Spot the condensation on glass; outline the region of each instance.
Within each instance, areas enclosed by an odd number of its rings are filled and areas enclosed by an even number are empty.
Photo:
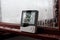
[[[51,27],[57,27],[57,20],[58,8],[58,4],[57,6],[58,1],[56,0],[8,0],[10,1],[6,0],[1,0],[1,6],[2,18],[2,22],[16,23],[20,24],[21,22],[21,15],[23,10],[38,10],[39,11],[38,18],[38,22],[37,26]],[[31,22],[30,21],[30,23],[31,23]]]
[[[58,19],[57,21],[58,9],[58,1],[56,0],[48,0],[48,2],[47,0],[48,4],[45,3],[44,5],[48,5],[50,6],[43,7],[43,8],[40,12],[38,19],[37,26],[44,27],[54,27],[52,28],[58,27],[57,23]]]
[[[1,0],[0,1],[0,23],[2,21],[2,17],[1,8]]]

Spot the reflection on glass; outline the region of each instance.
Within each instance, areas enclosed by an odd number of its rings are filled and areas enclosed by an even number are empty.
[[[48,19],[44,20],[42,20],[38,21],[38,26],[47,27],[57,27],[56,21],[58,20],[54,19],[46,20]]]

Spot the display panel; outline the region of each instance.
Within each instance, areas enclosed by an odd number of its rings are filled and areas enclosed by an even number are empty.
[[[30,25],[31,26],[35,25],[33,26],[35,26],[37,22],[38,15],[38,11],[36,10],[25,10],[27,11],[22,11],[21,23],[21,25],[26,26]]]

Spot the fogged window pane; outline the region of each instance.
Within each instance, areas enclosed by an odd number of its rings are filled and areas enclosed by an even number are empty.
[[[56,0],[1,0],[1,13],[2,13],[2,22],[9,22],[9,23],[21,23],[21,14],[22,14],[22,10],[38,10],[39,11],[39,15],[38,15],[38,24],[40,26],[40,23],[41,23],[41,26],[43,24],[45,25],[45,24],[50,24],[50,22],[52,22],[51,25],[54,23],[55,24],[56,23],[56,20],[54,20],[56,15],[55,15],[55,10],[57,9],[54,6],[56,4]],[[46,21],[46,20],[51,20],[51,21]],[[43,22],[46,22],[46,23],[43,23]],[[44,21],[42,22],[42,21]],[[41,22],[40,22],[41,21]],[[54,22],[53,22],[54,21]]]
[[[57,6],[57,2],[59,1],[56,0],[50,0],[46,1],[48,4],[45,3],[45,5],[44,3],[45,7],[42,7],[39,14],[38,21],[38,25],[37,23],[38,26],[47,27],[57,27],[57,19],[58,7],[55,6]],[[45,6],[48,5],[50,6]]]
[[[0,1],[0,23],[2,21],[2,17],[1,10],[1,0]]]

